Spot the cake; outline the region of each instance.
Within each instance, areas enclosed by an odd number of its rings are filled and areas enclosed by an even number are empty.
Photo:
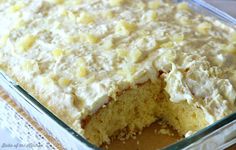
[[[160,118],[179,132],[181,136],[195,132],[234,112],[236,95],[236,29],[211,17],[200,15],[191,10],[186,2],[176,4],[170,1],[152,0],[32,0],[20,1],[16,0],[1,0],[0,5],[0,69],[16,81],[42,104],[73,129],[92,143],[98,146],[109,142],[114,138],[131,135],[140,131]]]

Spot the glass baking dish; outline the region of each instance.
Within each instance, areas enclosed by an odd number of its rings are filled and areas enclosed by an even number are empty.
[[[82,149],[84,150],[89,149],[93,150],[100,149],[91,144],[87,141],[81,136],[59,119],[52,113],[46,108],[42,105],[32,96],[19,85],[5,74],[4,72],[0,70],[0,86],[6,91],[7,91],[10,95],[16,102],[19,105],[34,119],[51,135],[62,144],[63,147],[67,149]],[[164,148],[168,150],[171,149],[223,149],[230,146],[236,142],[236,112],[232,114],[197,132],[192,135]],[[177,3],[185,1],[188,2],[191,8],[198,13],[213,17],[226,24],[230,26],[235,27],[236,23],[236,19],[214,7],[202,0],[171,0]]]

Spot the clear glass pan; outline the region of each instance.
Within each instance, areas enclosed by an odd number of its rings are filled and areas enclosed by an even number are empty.
[[[28,112],[31,117],[32,117],[43,127],[67,149],[83,149],[81,150],[90,149],[98,149],[97,147],[91,144],[87,141],[80,135],[64,123],[59,119],[52,113],[42,105],[15,82],[8,77],[3,71],[0,71],[0,84],[13,98],[18,104]],[[184,139],[163,149],[200,149],[222,149],[236,143],[235,136],[236,138],[236,112],[232,114],[199,131],[192,135]],[[216,8],[201,0],[172,0],[177,3],[185,1],[189,3],[191,8],[198,13],[214,17],[226,24],[230,26],[236,26],[236,19],[223,12]]]

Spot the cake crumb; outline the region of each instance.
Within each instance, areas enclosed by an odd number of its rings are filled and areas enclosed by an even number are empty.
[[[156,128],[154,131],[155,135],[156,134],[158,130]]]
[[[105,145],[105,149],[109,149],[108,145]]]
[[[165,128],[161,129],[158,131],[158,134],[166,135],[170,136],[174,136],[174,134],[168,129],[163,129]]]
[[[137,138],[136,135],[133,135],[132,138],[133,139],[135,140]]]
[[[137,143],[138,146],[140,143],[138,139],[136,143]]]

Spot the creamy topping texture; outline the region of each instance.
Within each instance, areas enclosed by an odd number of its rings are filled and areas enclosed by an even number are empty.
[[[207,121],[211,123],[220,118],[235,111],[236,85],[236,32],[234,28],[225,25],[214,19],[194,13],[186,3],[175,4],[159,0],[75,0],[0,0],[0,45],[1,49],[0,56],[0,67],[4,70],[10,70],[12,74],[25,83],[29,83],[33,90],[43,97],[46,105],[65,111],[73,118],[80,118],[93,113],[103,105],[109,101],[109,97],[113,97],[118,92],[133,86],[138,83],[143,83],[150,79],[154,83],[158,78],[160,71],[164,72],[163,77],[166,83],[165,89],[170,96],[170,100],[175,103],[185,101],[204,110]]]

